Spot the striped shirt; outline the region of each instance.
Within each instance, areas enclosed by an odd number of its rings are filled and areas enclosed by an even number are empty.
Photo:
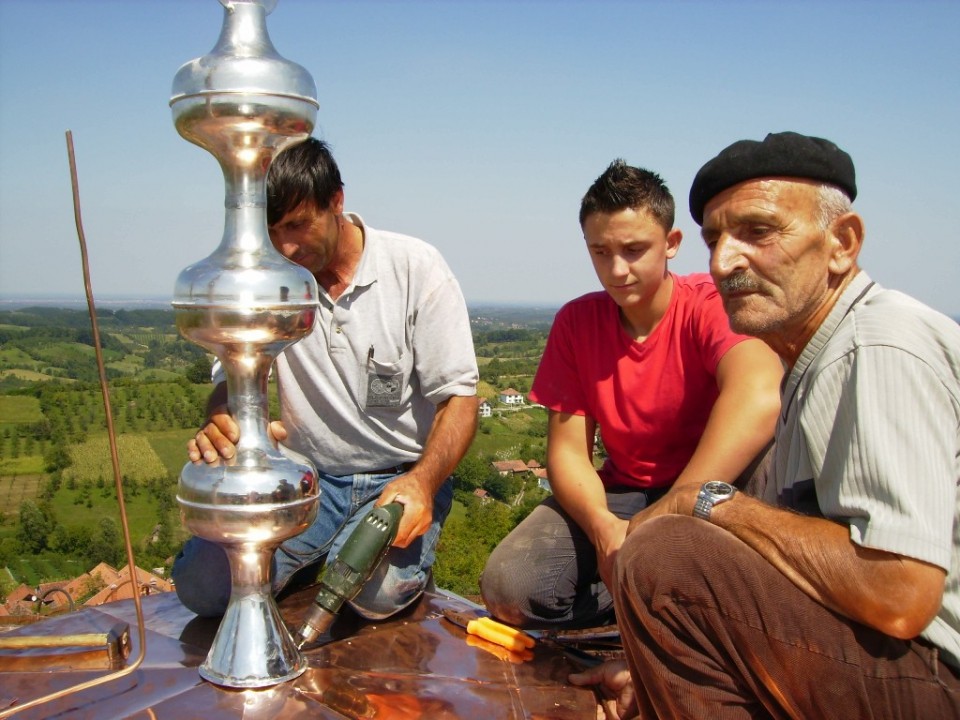
[[[862,271],[852,281],[783,382],[781,415],[777,429],[773,476],[766,489],[766,501],[848,524],[853,543],[917,559],[942,567],[948,572],[941,610],[921,635],[942,650],[943,660],[960,669],[960,393],[960,324],[901,293],[881,288]]]

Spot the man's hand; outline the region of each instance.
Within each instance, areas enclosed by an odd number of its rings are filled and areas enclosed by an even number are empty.
[[[635,514],[630,521],[626,532],[627,536],[634,531],[638,526],[656,517],[669,514],[692,515],[693,510],[700,487],[700,483],[689,483],[682,485],[674,485],[665,495],[648,507]]]
[[[614,563],[618,552],[624,541],[628,531],[628,522],[617,517],[611,513],[609,521],[604,527],[602,532],[596,533],[593,540],[597,555],[598,569],[601,578],[608,588],[612,588],[611,581],[613,577]]]
[[[571,674],[568,679],[573,684],[579,686],[595,685],[601,699],[597,709],[597,720],[625,720],[638,717],[635,691],[626,662],[622,660],[609,660],[598,666],[579,673]]]
[[[400,475],[385,486],[376,504],[380,506],[396,501],[405,507],[393,546],[405,548],[429,529],[433,520],[433,512],[434,498],[425,485],[416,478],[416,468],[409,473]]]
[[[187,444],[188,456],[192,462],[204,461],[209,464],[217,463],[220,459],[229,460],[236,455],[236,444],[239,439],[239,427],[230,414],[226,405],[221,405],[211,409],[206,423]],[[287,433],[281,421],[274,421],[269,424],[268,432],[271,439],[275,444],[286,439]]]

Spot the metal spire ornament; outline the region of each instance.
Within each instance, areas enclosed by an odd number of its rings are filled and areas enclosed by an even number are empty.
[[[316,471],[306,459],[279,452],[270,439],[267,389],[270,367],[280,351],[311,332],[317,307],[317,284],[311,273],[281,256],[269,241],[266,218],[266,174],[273,157],[283,148],[309,137],[318,109],[315,84],[306,69],[279,56],[269,39],[265,20],[276,4],[275,0],[219,0],[225,9],[221,34],[211,53],[184,64],[174,78],[170,106],[178,134],[216,156],[225,180],[225,225],[222,240],[212,254],[183,270],[176,281],[173,304],[180,334],[218,356],[226,377],[229,409],[241,429],[234,459],[186,464],[182,471],[177,496],[183,522],[192,533],[222,546],[230,560],[232,591],[229,605],[200,674],[209,681],[229,687],[252,688],[273,685],[298,676],[308,667],[280,617],[270,586],[270,562],[279,543],[304,531],[316,517],[319,494]]]

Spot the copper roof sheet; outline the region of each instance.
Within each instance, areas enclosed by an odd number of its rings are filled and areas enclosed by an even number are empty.
[[[182,606],[173,592],[143,597],[147,652],[143,665],[127,677],[15,714],[16,718],[105,718],[282,720],[287,718],[496,719],[564,720],[596,717],[596,700],[592,691],[568,685],[567,675],[579,668],[560,648],[547,642],[538,643],[531,661],[519,662],[499,649],[468,643],[462,629],[441,618],[442,608],[467,609],[473,607],[455,596],[440,592],[427,594],[413,609],[389,621],[364,625],[347,612],[333,625],[331,642],[306,650],[310,668],[296,680],[262,690],[228,690],[205,681],[197,674],[220,623],[196,617]],[[130,599],[55,617],[10,632],[25,635],[106,632],[119,621],[129,623],[132,642],[131,660],[139,654],[135,607]],[[0,671],[0,713],[42,695],[106,673],[101,671]],[[310,588],[283,600],[279,607],[287,624],[294,627],[314,595]]]

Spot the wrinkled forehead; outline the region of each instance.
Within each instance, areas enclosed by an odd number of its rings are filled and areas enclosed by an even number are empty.
[[[704,228],[725,220],[726,216],[759,215],[765,214],[804,217],[816,215],[821,183],[801,178],[781,177],[764,177],[744,181],[723,190],[708,201],[704,209]]]

